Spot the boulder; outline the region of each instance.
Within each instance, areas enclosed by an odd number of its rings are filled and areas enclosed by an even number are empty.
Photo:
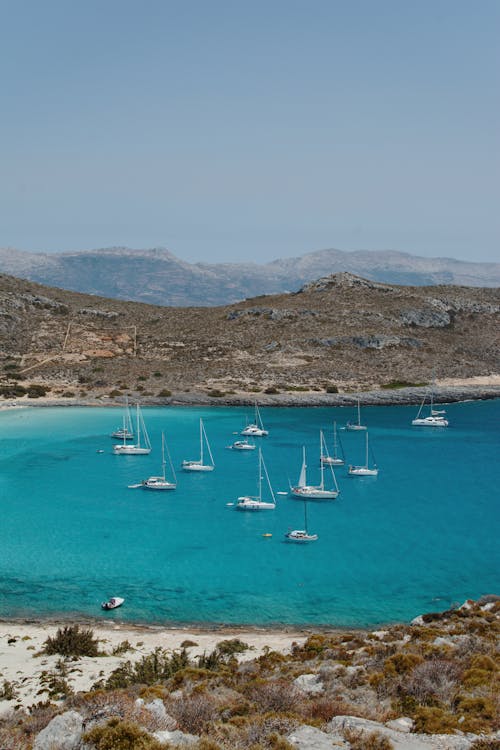
[[[83,717],[77,712],[73,711],[69,711],[55,717],[37,736],[33,746],[33,750],[79,750],[83,731]]]
[[[473,740],[462,735],[442,734],[432,735],[428,734],[406,733],[400,729],[396,730],[377,722],[352,716],[335,716],[328,724],[327,731],[332,734],[338,739],[343,739],[346,730],[369,734],[375,732],[387,738],[392,744],[395,750],[469,750]]]
[[[287,741],[294,747],[300,750],[331,750],[335,748],[349,748],[348,743],[311,726],[306,725],[302,725],[292,732],[286,737]]]
[[[199,741],[200,737],[192,734],[185,733],[179,730],[169,731],[161,731],[155,732],[151,735],[161,743],[177,746],[193,746]]]
[[[319,676],[316,674],[302,674],[293,681],[295,687],[308,694],[318,694],[324,692],[324,687]]]

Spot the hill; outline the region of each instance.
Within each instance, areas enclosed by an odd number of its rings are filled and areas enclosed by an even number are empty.
[[[194,305],[210,306],[227,304],[263,294],[278,294],[288,291],[297,291],[304,283],[333,273],[348,272],[379,282],[408,285],[433,285],[452,284],[489,287],[500,286],[500,263],[472,263],[444,258],[425,258],[392,251],[365,251],[347,252],[331,249],[310,253],[297,258],[280,259],[266,264],[247,263],[191,264],[181,260],[165,249],[133,250],[125,248],[109,248],[90,251],[54,254],[44,253],[27,253],[9,249],[0,249],[0,271],[12,275],[52,286],[114,298],[139,301],[161,305],[189,306]]]
[[[342,393],[382,386],[429,383],[435,373],[438,378],[468,378],[498,374],[500,289],[445,286],[409,287],[374,283],[349,274],[336,274],[306,285],[297,293],[259,297],[231,305],[209,308],[170,308],[102,298],[47,287],[6,276],[0,276],[0,326],[3,393],[14,393],[14,388],[36,383],[58,395],[113,394],[130,393],[146,397],[167,396],[169,392],[211,393],[213,397],[236,393],[253,399],[255,394],[338,391]]]

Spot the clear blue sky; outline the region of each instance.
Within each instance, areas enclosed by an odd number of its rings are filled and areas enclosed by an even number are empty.
[[[36,251],[80,250],[117,245],[139,248],[164,246],[185,260],[270,260],[330,247],[342,249],[394,249],[429,256],[443,255],[471,260],[499,260],[499,178],[500,0],[251,0],[0,0],[0,246]]]

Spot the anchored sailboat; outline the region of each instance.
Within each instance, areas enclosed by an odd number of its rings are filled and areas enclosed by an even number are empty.
[[[258,474],[258,496],[239,496],[236,504],[235,509],[244,511],[274,510],[276,506],[276,500],[269,477],[262,453],[259,447]],[[270,500],[263,500],[263,480],[266,479]]]
[[[327,466],[331,474],[333,485],[332,489],[326,489],[324,479],[325,467],[324,463],[320,460],[320,484],[316,486],[308,485],[306,471],[307,473],[306,454],[305,447],[303,447],[303,460],[300,474],[298,482],[296,486],[290,488],[290,492],[293,496],[301,498],[322,500],[335,499],[340,493],[332,465]],[[320,430],[320,458],[323,454],[324,446],[324,439],[323,432]]]
[[[308,532],[307,515],[307,501],[308,500],[304,499],[304,529],[299,529],[291,530],[285,534],[285,538],[287,542],[304,543],[318,540],[318,534],[311,534]]]
[[[151,453],[151,445],[149,437],[139,405],[137,403],[136,412],[136,430],[137,442],[132,445],[127,445],[127,439],[124,435],[122,444],[113,446],[113,450],[116,455],[145,455]]]
[[[350,431],[354,431],[365,430],[367,429],[366,425],[361,424],[360,415],[360,401],[358,397],[357,402],[357,422],[352,422],[348,421],[346,424],[345,429]]]
[[[349,476],[378,476],[378,468],[374,462],[373,467],[369,468],[369,450],[368,431],[366,432],[365,465],[349,465],[348,470]]]
[[[215,465],[210,446],[204,426],[202,418],[200,418],[200,460],[184,460],[182,463],[182,469],[185,471],[191,471],[206,472],[213,471]],[[205,444],[210,461],[210,463],[204,464],[204,446]]]
[[[255,418],[254,423],[249,424],[242,430],[240,434],[244,436],[255,436],[259,437],[269,435],[268,430],[264,429],[264,427],[260,413],[257,403],[255,403]]]
[[[438,410],[434,409],[434,399],[433,395],[434,391],[434,381],[430,393],[430,407],[428,416],[420,416],[426,400],[426,395],[421,404],[416,418],[412,420],[412,426],[444,427],[448,427],[449,423],[445,416],[446,412],[445,410]]]
[[[140,487],[147,490],[175,490],[177,487],[177,483],[174,469],[167,449],[171,472],[173,477],[173,481],[167,480],[166,476],[165,443],[164,434],[162,431],[162,474],[159,476],[152,476],[137,485],[133,485],[130,487]]]
[[[122,427],[118,428],[111,433],[111,437],[115,439],[119,439],[124,441],[129,440],[133,440],[134,436],[128,400],[126,396]]]
[[[325,453],[321,453],[320,460],[324,465],[341,466],[345,464],[345,458],[342,444],[337,434],[336,422],[334,420],[333,443],[333,456],[329,455],[325,444]],[[340,456],[339,453],[339,447],[340,449]]]

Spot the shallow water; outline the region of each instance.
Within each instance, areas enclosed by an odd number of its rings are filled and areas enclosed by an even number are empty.
[[[0,617],[100,616],[100,601],[114,594],[126,597],[125,606],[101,616],[125,621],[177,623],[312,624],[359,626],[410,619],[420,612],[446,608],[453,603],[500,591],[499,512],[500,400],[448,405],[449,429],[411,428],[415,407],[367,407],[361,410],[380,471],[378,478],[347,478],[345,468],[336,470],[341,492],[338,500],[308,503],[309,530],[319,534],[319,541],[305,546],[284,543],[285,531],[303,526],[303,502],[278,494],[276,510],[253,513],[236,512],[226,504],[257,489],[257,452],[242,453],[226,450],[250,415],[248,408],[145,408],[143,412],[154,447],[149,457],[113,456],[109,433],[121,424],[121,411],[109,408],[29,408],[0,412]],[[270,436],[259,440],[275,491],[286,491],[299,474],[303,444],[307,448],[310,482],[317,483],[319,428],[324,429],[331,448],[333,419],[341,426],[357,415],[349,408],[270,408],[260,410]],[[161,471],[161,430],[165,435],[177,472],[178,490],[164,493],[126,487]],[[182,459],[198,457],[198,420],[203,416],[217,466],[212,474],[187,474],[179,469]],[[364,461],[364,433],[339,432],[349,461],[357,464]]]

